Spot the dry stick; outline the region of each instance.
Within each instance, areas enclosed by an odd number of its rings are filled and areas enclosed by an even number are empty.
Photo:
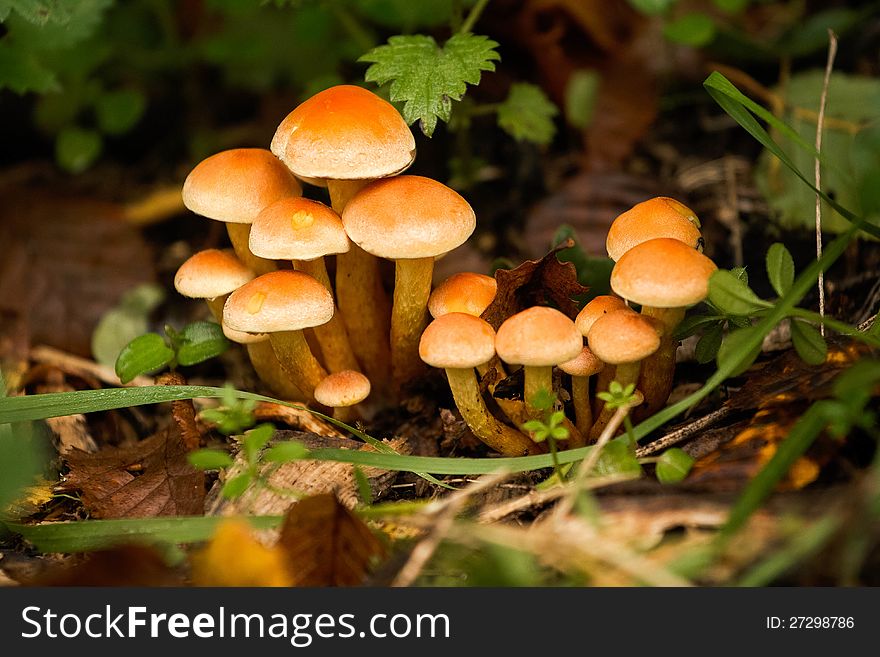
[[[479,492],[491,488],[511,475],[504,471],[482,477],[471,485],[452,494],[444,500],[439,508],[432,512],[437,516],[433,527],[427,536],[416,545],[407,561],[391,583],[391,587],[405,587],[412,584],[434,553],[439,545],[452,528],[456,516],[470,497]]]
[[[821,154],[822,140],[822,135],[824,127],[824,118],[830,78],[837,49],[837,38],[834,32],[828,29],[829,45],[827,61],[824,76],[817,122],[815,145],[817,154],[814,165],[815,185],[816,189],[821,191],[821,171],[819,155]],[[817,191],[815,209],[816,241],[816,256],[817,260],[821,259],[823,248],[821,226],[821,194]],[[825,305],[824,272],[820,270],[818,278],[819,308],[819,314],[823,319],[825,315]],[[821,335],[825,337],[825,326],[823,322],[820,326]]]
[[[665,435],[653,442],[636,450],[636,458],[642,458],[647,457],[658,452],[685,440],[702,430],[716,423],[731,413],[732,409],[728,406],[724,406],[680,428]]]

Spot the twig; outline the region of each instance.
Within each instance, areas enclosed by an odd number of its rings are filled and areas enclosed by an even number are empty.
[[[821,169],[819,156],[821,152],[827,97],[831,74],[837,50],[837,38],[834,32],[828,29],[829,45],[827,61],[824,76],[817,122],[815,145],[817,154],[814,165],[815,187],[821,191]],[[817,191],[815,209],[816,237],[816,256],[817,260],[821,259],[823,250],[821,212],[821,194]],[[820,316],[825,317],[825,304],[824,273],[821,269],[818,276],[819,310]],[[821,335],[825,337],[825,324],[821,323],[820,328]]]
[[[426,537],[416,545],[406,562],[392,582],[391,587],[405,587],[412,584],[434,553],[439,545],[452,528],[456,516],[470,497],[477,493],[495,486],[509,476],[509,472],[501,472],[482,477],[471,485],[450,495],[436,506],[427,510],[431,513],[436,514],[436,519],[432,529]]]
[[[724,406],[678,429],[667,434],[645,446],[637,449],[636,454],[637,458],[643,458],[649,456],[685,440],[700,431],[716,423],[728,415],[731,411],[730,407]]]
[[[70,374],[91,376],[104,383],[115,386],[134,387],[150,386],[155,385],[154,378],[147,376],[138,376],[128,383],[122,384],[115,372],[109,367],[100,364],[94,361],[82,358],[45,345],[33,347],[29,354],[29,358],[35,362],[56,366],[63,371]]]

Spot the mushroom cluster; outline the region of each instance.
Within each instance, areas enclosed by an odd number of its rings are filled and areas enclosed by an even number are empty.
[[[269,149],[234,149],[215,154],[198,164],[184,182],[183,199],[192,212],[226,223],[232,249],[198,252],[180,267],[174,284],[182,295],[204,299],[230,339],[245,346],[258,377],[279,397],[331,407],[338,419],[358,418],[360,403],[370,394],[374,405],[395,404],[407,385],[426,373],[426,365],[444,369],[455,404],[476,437],[505,456],[538,453],[545,448],[518,427],[544,412],[534,404],[542,389],[555,395],[560,381],[569,381],[573,418],[564,420],[572,446],[584,444],[600,430],[606,414],[595,403],[595,392],[606,389],[610,380],[638,384],[648,407],[662,406],[669,394],[675,350],[673,331],[687,307],[704,298],[714,264],[702,255],[699,223],[689,209],[670,198],[651,199],[618,217],[608,234],[608,253],[617,262],[610,282],[618,297],[598,297],[585,306],[576,320],[551,307],[530,307],[507,318],[496,331],[481,317],[496,296],[497,282],[489,276],[463,271],[432,289],[434,261],[464,243],[476,228],[475,214],[468,202],[452,189],[432,179],[403,173],[415,160],[415,142],[408,126],[392,105],[364,88],[342,85],[327,89],[300,104],[279,124]],[[506,367],[523,369],[524,391],[521,399],[495,398],[496,384],[507,376]],[[330,205],[303,198],[301,183],[327,188]],[[381,274],[381,260],[394,262],[394,289],[386,289]],[[640,304],[640,315],[627,304]]]

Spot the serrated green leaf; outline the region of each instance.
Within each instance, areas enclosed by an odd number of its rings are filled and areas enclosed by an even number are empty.
[[[95,106],[96,117],[98,125],[103,132],[110,135],[120,135],[129,131],[141,118],[146,108],[146,98],[142,93],[136,90],[121,90],[103,93],[97,100]]]
[[[754,363],[761,351],[762,344],[759,342],[750,349],[744,353],[748,344],[756,333],[756,327],[749,327],[735,330],[724,337],[716,358],[719,369],[730,367],[733,362],[743,358],[739,365],[731,370],[729,376],[737,376],[743,373]]]
[[[766,254],[766,268],[770,282],[774,290],[782,297],[789,292],[794,281],[795,273],[794,261],[791,254],[784,244],[778,242],[771,245]]]
[[[15,0],[17,13],[10,16],[8,22],[9,31],[16,42],[33,51],[60,51],[68,49],[84,41],[96,33],[103,19],[105,10],[112,4],[114,0],[89,0],[63,1],[45,0],[36,3],[31,0]],[[43,7],[45,11],[27,12],[20,8],[24,4],[37,5],[54,5],[50,7]]]
[[[441,48],[432,37],[424,35],[391,36],[385,45],[377,46],[357,60],[371,63],[364,80],[382,85],[390,83],[390,99],[394,102],[403,102],[403,117],[409,125],[419,120],[420,128],[426,136],[432,136],[438,119],[448,122],[452,111],[452,101],[459,101],[467,91],[467,84],[479,84],[482,71],[495,71],[495,61],[501,58],[495,49],[498,44],[484,36],[469,34],[455,34]]]
[[[722,323],[717,323],[705,331],[697,343],[695,350],[695,356],[698,363],[705,364],[714,360],[722,343],[724,327]]]
[[[57,136],[55,144],[55,154],[56,160],[60,167],[71,173],[81,173],[91,166],[100,155],[103,148],[103,142],[101,136],[96,132],[75,127],[69,127],[62,130]]]
[[[0,39],[0,89],[8,88],[20,95],[30,92],[43,93],[60,90],[55,74],[41,63],[35,54],[24,49],[6,39]]]
[[[116,361],[115,368],[117,375],[123,383],[129,382],[137,376],[153,372],[162,368],[174,360],[174,353],[161,336],[155,333],[148,333],[135,339],[123,348]]]
[[[791,334],[793,346],[802,360],[807,363],[813,365],[818,365],[824,363],[827,355],[827,345],[825,340],[817,329],[811,325],[798,320],[791,320]]]
[[[177,346],[177,359],[180,365],[185,366],[196,364],[217,356],[226,351],[232,345],[223,333],[220,325],[213,322],[201,321],[188,324],[176,337]]]
[[[662,32],[666,38],[676,43],[693,47],[699,47],[707,45],[714,39],[716,32],[715,24],[710,16],[700,13],[689,13],[665,24]]]
[[[240,497],[247,489],[251,482],[252,478],[250,472],[244,472],[226,481],[221,491],[222,496],[228,499],[234,499]]]
[[[553,140],[556,129],[552,118],[558,114],[558,110],[539,86],[527,83],[513,83],[507,98],[499,105],[497,114],[499,126],[518,141],[529,141],[543,145],[549,144]]]
[[[694,464],[694,459],[684,451],[678,448],[670,448],[663,453],[656,464],[655,474],[659,482],[663,484],[677,483],[685,479]]]
[[[29,22],[39,25],[43,25],[50,21],[63,24],[70,21],[74,3],[65,2],[61,0],[0,0],[0,21],[6,20],[12,10]]]
[[[728,270],[716,270],[710,278],[708,300],[723,312],[733,315],[746,316],[766,307],[765,303],[744,283]]]
[[[263,460],[269,462],[282,463],[299,460],[306,458],[309,454],[308,448],[300,442],[291,440],[277,443],[265,452]]]
[[[187,456],[189,463],[195,468],[203,470],[216,470],[229,467],[233,464],[233,460],[227,452],[217,449],[200,449],[189,453]]]

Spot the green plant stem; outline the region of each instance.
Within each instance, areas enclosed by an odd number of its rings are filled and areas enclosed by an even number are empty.
[[[458,32],[459,34],[463,34],[471,32],[475,24],[488,4],[490,0],[478,0],[463,22]]]
[[[548,441],[549,449],[553,464],[555,474],[560,483],[564,480],[563,475],[558,458],[556,440],[552,435],[548,435]]]
[[[634,432],[634,428],[631,419],[629,415],[625,415],[623,421],[626,432],[628,436],[631,440],[634,446],[636,445],[636,441]]]

